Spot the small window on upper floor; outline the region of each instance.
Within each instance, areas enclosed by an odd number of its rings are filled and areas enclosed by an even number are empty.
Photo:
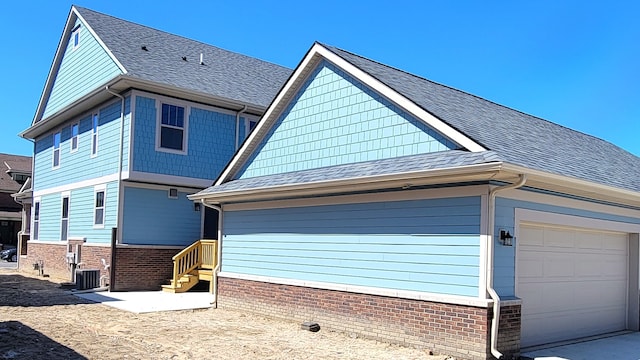
[[[73,152],[77,150],[78,148],[79,125],[79,124],[76,123],[71,126],[71,137],[72,135],[71,142],[71,150],[69,151]]]
[[[159,117],[158,115],[158,130],[156,148],[159,150],[183,154],[187,154],[187,124],[185,107],[163,103],[161,107],[161,112]]]
[[[79,47],[80,43],[80,26],[77,26],[72,32],[71,36],[72,48],[74,50]]]
[[[98,131],[99,119],[98,114],[94,114],[92,115],[92,119],[91,152],[91,157],[93,157],[97,156],[98,148]]]
[[[60,163],[60,150],[61,134],[60,132],[53,134],[53,159],[52,166],[54,169],[59,167]]]

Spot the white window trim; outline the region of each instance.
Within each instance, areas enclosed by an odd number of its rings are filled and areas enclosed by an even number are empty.
[[[91,139],[90,158],[94,158],[98,156],[99,148],[99,114],[100,113],[96,112],[91,114]],[[93,125],[94,117],[97,117],[98,121],[97,120],[98,124],[96,125],[95,134],[94,132]],[[94,145],[95,147],[95,154],[94,151]]]
[[[61,159],[62,136],[62,131],[58,131],[53,134],[52,158],[52,169],[57,169],[60,167]],[[56,135],[60,134],[60,141],[58,145],[58,148],[56,150],[55,140]],[[58,154],[58,165],[55,165],[55,154],[57,150]]]
[[[156,134],[155,151],[170,153],[181,155],[188,155],[188,141],[189,137],[188,134],[191,106],[187,103],[167,98],[156,98],[155,102],[156,114]],[[161,141],[162,113],[162,105],[164,104],[182,107],[184,108],[184,116],[183,141],[183,150],[177,150],[160,147]]]
[[[36,215],[35,217],[36,211],[36,204],[38,204],[39,209],[38,213],[38,217],[41,218],[42,214],[42,206],[41,197],[34,197],[33,201],[31,232],[30,230],[31,239],[35,240],[39,240],[39,236],[41,220],[40,219],[36,220]],[[38,224],[37,231],[35,225],[37,220]]]
[[[72,50],[75,50],[80,47],[81,33],[81,28],[79,24],[72,32],[71,35],[70,42],[71,40]],[[76,35],[78,36],[78,41],[76,45],[75,39]]]
[[[61,193],[61,203],[60,216],[61,214],[60,221],[60,239],[61,241],[65,241],[69,239],[69,224],[71,204],[70,197],[70,191],[66,191]],[[66,239],[63,239],[62,232],[62,222],[64,219],[62,216],[64,201],[66,197],[68,202],[67,207],[67,218],[66,216],[67,224],[67,230]]]
[[[79,122],[76,122],[71,125],[70,130],[71,128],[70,148],[70,153],[73,153],[78,151],[79,145],[79,141],[80,135],[79,137],[80,131],[80,126]],[[74,125],[78,127],[78,134],[74,136],[73,133],[73,129]],[[75,148],[73,147],[74,137],[76,140],[76,146]]]
[[[104,184],[94,186],[93,209],[93,229],[104,229],[106,222],[106,212],[107,196],[106,185]],[[104,194],[104,199],[102,208],[103,210],[102,224],[96,224],[96,212],[97,208],[96,205],[97,193],[102,191]]]

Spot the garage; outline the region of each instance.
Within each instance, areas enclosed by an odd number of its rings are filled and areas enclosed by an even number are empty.
[[[628,261],[629,237],[628,233],[536,223],[520,222],[517,243],[516,270],[516,295],[522,299],[522,307],[521,348],[602,334],[627,329],[629,265]]]

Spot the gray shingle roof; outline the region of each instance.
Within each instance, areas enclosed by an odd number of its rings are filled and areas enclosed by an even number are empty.
[[[475,96],[373,61],[337,48],[323,45],[339,56],[400,93],[428,112],[466,135],[486,148],[495,152],[506,162],[546,172],[567,176],[629,190],[640,191],[640,158],[606,141],[512,109]]]
[[[14,172],[24,174],[31,174],[32,166],[32,158],[27,156],[15,155],[0,153],[0,192],[7,192],[11,193],[16,192],[23,186],[12,179],[11,172]]]
[[[127,76],[143,80],[170,85],[180,88],[204,93],[219,97],[266,108],[270,103],[291,73],[290,69],[251,57],[221,49],[207,44],[168,33],[76,6],[78,12],[95,32],[127,71]],[[201,52],[204,56],[204,65],[199,64]],[[148,51],[142,50],[143,45]],[[183,55],[188,61],[182,60]]]
[[[235,180],[216,186],[211,187],[200,192],[199,195],[241,190],[273,187],[283,185],[314,183],[320,181],[328,181],[406,173],[411,172],[460,167],[464,166],[484,164],[501,161],[493,151],[478,152],[474,153],[456,150],[449,151],[420,154],[387,159],[361,162],[353,164],[340,165],[272,175]]]

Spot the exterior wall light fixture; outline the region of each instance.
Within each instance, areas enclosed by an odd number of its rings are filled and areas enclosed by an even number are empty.
[[[509,232],[509,231],[501,229],[499,238],[500,242],[503,246],[513,246],[513,237]]]

